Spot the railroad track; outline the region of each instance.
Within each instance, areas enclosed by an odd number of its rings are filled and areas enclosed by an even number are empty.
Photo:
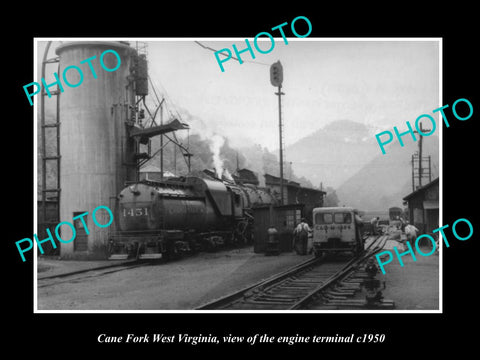
[[[154,264],[156,263],[152,261],[140,261],[134,260],[130,262],[119,264],[113,264],[90,269],[85,269],[71,272],[48,276],[41,277],[37,277],[37,287],[40,288],[51,286],[64,283],[73,283],[82,281],[88,279],[106,275],[113,273]]]
[[[364,307],[373,303],[364,300],[352,299],[361,288],[363,280],[372,278],[365,270],[366,261],[382,249],[387,240],[387,236],[370,236],[365,239],[366,247],[363,253],[351,259],[340,258],[332,259],[325,257],[318,259],[312,259],[298,265],[284,272],[241,290],[201,306],[196,310],[295,310],[313,308],[321,308]],[[394,308],[393,302],[380,300],[375,303],[379,308]]]

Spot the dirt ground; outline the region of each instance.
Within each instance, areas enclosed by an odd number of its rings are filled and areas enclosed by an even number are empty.
[[[210,301],[238,290],[309,259],[312,255],[300,256],[293,252],[272,256],[253,253],[253,248],[244,248],[211,253],[202,253],[176,261],[146,266],[95,277],[64,282],[56,285],[38,288],[38,310],[191,310]],[[402,268],[396,258],[385,266],[386,275],[378,273],[377,278],[386,283],[386,289],[382,291],[384,298],[395,302],[396,310],[439,310],[439,256],[435,254],[427,257],[417,256],[417,262],[409,256],[403,256],[404,265]],[[41,277],[109,264],[107,262],[69,261],[43,259],[38,262],[38,277]],[[400,245],[395,241],[388,241],[386,249]]]
[[[416,253],[416,261],[414,261],[411,255],[402,256],[402,260],[404,264],[403,268],[395,256],[393,261],[385,265],[385,275],[378,273],[377,278],[382,281],[386,281],[386,289],[381,292],[385,299],[390,299],[395,301],[396,309],[405,310],[439,310],[439,254],[434,254],[427,256],[422,256]],[[425,254],[431,250],[427,248],[421,248]],[[396,242],[392,242],[394,246],[397,246]]]
[[[193,309],[204,303],[252,284],[306,260],[312,256],[300,256],[294,253],[283,253],[278,256],[268,256],[253,253],[252,247],[214,253],[203,253],[176,261],[136,268],[107,275],[44,287],[38,288],[38,310],[178,310]],[[68,262],[59,263],[55,261],[43,261],[39,263],[39,277],[48,275],[59,268],[68,269]],[[71,267],[80,268],[79,262],[74,262]]]

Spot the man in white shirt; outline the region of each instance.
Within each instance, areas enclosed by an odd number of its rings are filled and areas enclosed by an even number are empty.
[[[374,217],[374,219],[373,217],[371,221],[372,227],[373,235],[376,235],[378,232],[378,225],[379,217]]]
[[[308,234],[312,231],[307,223],[305,218],[302,218],[300,223],[298,224],[294,230],[294,247],[297,254],[302,255],[307,255]]]
[[[405,227],[405,234],[407,235],[407,239],[413,247],[413,244],[417,236],[417,232],[420,231],[414,225],[408,224]]]

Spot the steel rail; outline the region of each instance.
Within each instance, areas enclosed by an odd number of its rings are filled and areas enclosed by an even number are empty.
[[[280,273],[273,275],[270,277],[261,281],[224,296],[213,300],[196,308],[195,310],[206,310],[221,309],[246,296],[255,292],[259,292],[268,287],[293,275],[314,265],[322,263],[324,259],[313,258],[296,265]]]
[[[135,268],[150,265],[155,262],[149,261],[143,261],[133,260],[129,262],[125,262],[121,264],[115,264],[86,269],[65,273],[37,278],[37,287],[39,288],[46,287],[69,282],[101,276],[121,271],[129,270]],[[66,279],[61,281],[51,282],[40,284],[40,282],[44,282],[52,279],[61,278],[69,278],[67,277],[75,277],[73,279]],[[85,274],[85,276],[77,277],[73,276],[80,274]],[[88,275],[91,271],[95,274]]]
[[[356,267],[381,250],[382,250],[385,245],[388,238],[387,236],[377,236],[377,238],[372,241],[362,254],[358,257],[353,258],[350,262],[346,264],[344,268],[332,276],[290,307],[288,310],[297,310],[303,308],[311,301],[320,293],[338,281],[339,281],[354,271]]]
[[[325,263],[325,258],[314,258],[306,261],[271,277],[220,298],[214,300],[198,307],[194,310],[218,310],[225,309],[230,306],[254,295],[258,295],[264,293],[268,290],[280,284],[284,281],[297,275],[303,271],[307,274],[309,270],[312,270],[319,265]],[[337,274],[350,268],[354,262],[358,262],[360,257],[364,261],[365,252],[371,252],[371,248],[377,243],[380,236],[375,236],[373,240],[372,240],[361,255],[355,257],[348,262]],[[327,279],[330,285],[333,281],[334,274],[331,278]],[[254,306],[261,306],[260,301]],[[369,238],[370,236],[364,238]]]

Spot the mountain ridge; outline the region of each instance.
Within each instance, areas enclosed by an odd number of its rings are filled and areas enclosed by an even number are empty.
[[[358,122],[343,119],[331,122],[286,148],[287,162],[292,162],[292,167],[297,175],[306,177],[316,186],[323,185],[335,188],[339,200],[339,204],[352,206],[365,210],[387,209],[392,206],[402,206],[402,198],[412,190],[411,160],[412,156],[418,149],[419,139],[415,143],[412,138],[403,137],[404,144],[403,148],[396,139],[386,146],[386,155],[382,154],[374,135],[376,130],[372,127]],[[439,143],[438,136],[434,135],[423,138],[423,157],[431,155],[432,167],[432,180],[438,176],[439,152]]]
[[[365,125],[351,120],[338,120],[327,124],[322,128],[286,147],[286,154],[287,162],[292,162],[293,170],[300,176],[304,176],[317,186],[321,183],[336,187],[353,174],[374,157],[374,151],[377,146],[374,136],[371,136],[372,129]]]

